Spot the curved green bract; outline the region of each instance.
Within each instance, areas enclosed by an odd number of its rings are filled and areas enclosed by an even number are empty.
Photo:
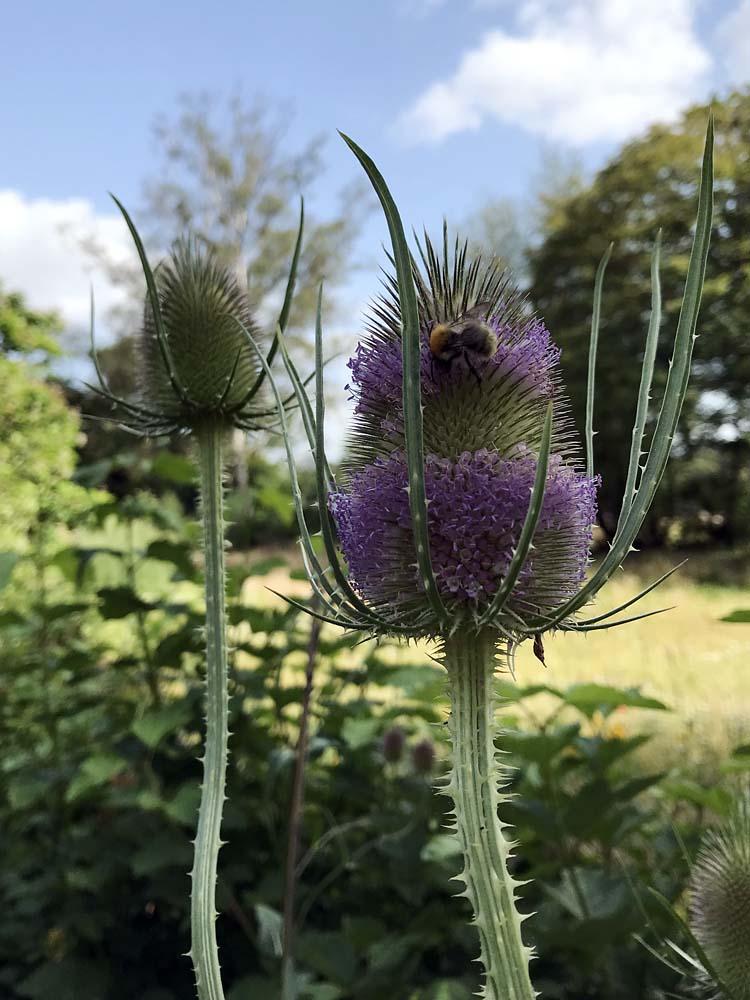
[[[606,556],[596,571],[578,593],[548,618],[545,628],[554,627],[585,604],[601,587],[621,564],[630,550],[645,517],[664,472],[687,389],[698,314],[709,249],[713,201],[713,121],[711,117],[708,127],[702,167],[696,227],[670,367],[662,403],[641,480],[629,511]]]
[[[147,286],[147,292],[152,311],[159,351],[172,388],[176,395],[185,406],[190,407],[191,403],[177,377],[175,367],[164,326],[154,274],[151,268],[140,236],[129,214],[123,205],[114,194],[109,193],[113,200],[122,214],[135,245],[143,271]]]
[[[598,266],[595,279],[588,366],[585,431],[586,453],[586,474],[589,479],[594,475],[593,441],[594,434],[593,423],[595,384],[595,374],[597,353],[601,311],[601,304],[604,276],[614,244],[610,243]]]
[[[650,316],[640,382],[635,423],[633,429],[627,476],[623,497],[622,507],[618,520],[617,531],[630,511],[636,491],[637,481],[649,404],[661,318],[661,290],[660,269],[661,229],[657,233],[651,265],[652,299]]]
[[[408,249],[399,213],[384,179],[369,156],[350,138],[340,133],[364,169],[381,203],[390,233],[397,278],[402,325],[403,383],[403,406],[410,509],[419,573],[429,605],[439,621],[445,621],[447,616],[446,608],[439,593],[431,564],[427,518],[427,505],[424,470],[424,450],[421,395],[421,351],[418,307],[412,272],[412,259]]]

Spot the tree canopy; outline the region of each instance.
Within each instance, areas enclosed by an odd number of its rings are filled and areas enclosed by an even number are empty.
[[[604,527],[611,527],[617,516],[623,488],[650,305],[650,258],[659,229],[662,233],[663,324],[654,389],[654,408],[663,388],[687,267],[696,209],[700,162],[709,109],[705,105],[690,108],[674,126],[657,125],[622,149],[584,189],[547,205],[547,231],[543,241],[529,252],[530,295],[563,350],[563,362],[579,425],[583,425],[588,345],[594,272],[610,241],[615,243],[605,281],[597,372],[595,464],[602,475],[601,512]],[[675,448],[683,462],[697,461],[689,493],[681,496],[675,480],[663,490],[650,526],[653,534],[661,531],[658,521],[707,503],[709,512],[717,515],[730,537],[738,528],[738,476],[747,463],[750,420],[750,356],[747,327],[750,316],[750,91],[741,91],[711,105],[716,121],[716,205],[711,249],[699,322],[692,383]],[[710,470],[710,489],[695,481],[700,467]]]

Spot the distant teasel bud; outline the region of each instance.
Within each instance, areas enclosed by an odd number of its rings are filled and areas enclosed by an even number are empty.
[[[155,272],[163,340],[160,336],[150,297],[145,299],[143,324],[138,338],[140,395],[143,406],[164,416],[165,420],[190,427],[209,419],[232,425],[240,419],[258,376],[258,361],[242,327],[255,337],[257,333],[247,294],[232,271],[220,265],[210,252],[201,248],[194,240],[181,240],[176,243],[171,255]]]
[[[405,746],[405,735],[403,729],[398,726],[392,726],[384,732],[382,744],[382,751],[384,759],[389,763],[398,763],[402,758]]]
[[[691,883],[691,922],[693,931],[717,974],[735,1000],[750,1000],[750,793],[746,792],[739,801],[731,817],[723,827],[710,831],[705,837],[694,868]]]
[[[413,745],[411,754],[413,767],[415,771],[421,774],[429,774],[433,769],[435,761],[435,750],[434,743],[429,738],[425,738]]]

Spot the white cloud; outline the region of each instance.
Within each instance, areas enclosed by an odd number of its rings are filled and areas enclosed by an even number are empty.
[[[4,290],[22,292],[30,308],[44,311],[55,310],[60,314],[70,339],[78,340],[89,325],[89,290],[93,283],[98,317],[103,317],[109,309],[121,304],[124,294],[81,246],[82,239],[92,239],[103,248],[113,262],[133,264],[133,247],[120,214],[98,214],[90,202],[83,199],[28,199],[14,190],[0,190],[0,283]]]
[[[750,0],[740,0],[736,7],[727,13],[717,26],[716,35],[717,48],[721,59],[732,81],[739,84],[747,82],[750,77]]]
[[[516,31],[493,30],[463,56],[454,74],[429,86],[399,121],[399,132],[412,141],[438,141],[454,133],[476,129],[489,119],[521,127],[552,140],[579,146],[599,140],[618,141],[628,137],[654,121],[672,121],[686,105],[703,94],[712,60],[697,36],[694,23],[695,0],[522,0],[517,13]]]

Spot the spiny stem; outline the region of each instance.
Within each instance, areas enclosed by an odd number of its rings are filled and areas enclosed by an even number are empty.
[[[220,831],[225,791],[228,748],[228,677],[225,613],[224,532],[223,507],[223,431],[220,424],[205,424],[197,434],[198,442],[205,565],[207,706],[205,747],[203,761],[204,773],[192,872],[191,923],[192,929],[191,953],[199,1000],[224,1000],[217,947],[215,898],[218,853],[221,846]]]
[[[515,882],[507,867],[511,847],[497,814],[501,796],[498,787],[502,774],[496,758],[493,678],[495,663],[495,637],[489,633],[478,636],[458,636],[446,641],[444,650],[452,708],[449,724],[453,745],[453,771],[445,791],[454,801],[457,833],[464,858],[464,869],[460,877],[466,885],[465,894],[472,903],[481,946],[481,959],[486,975],[484,996],[489,1000],[532,1000],[536,996],[529,977],[529,962],[533,952],[523,944],[521,932],[522,919],[515,906]]]

